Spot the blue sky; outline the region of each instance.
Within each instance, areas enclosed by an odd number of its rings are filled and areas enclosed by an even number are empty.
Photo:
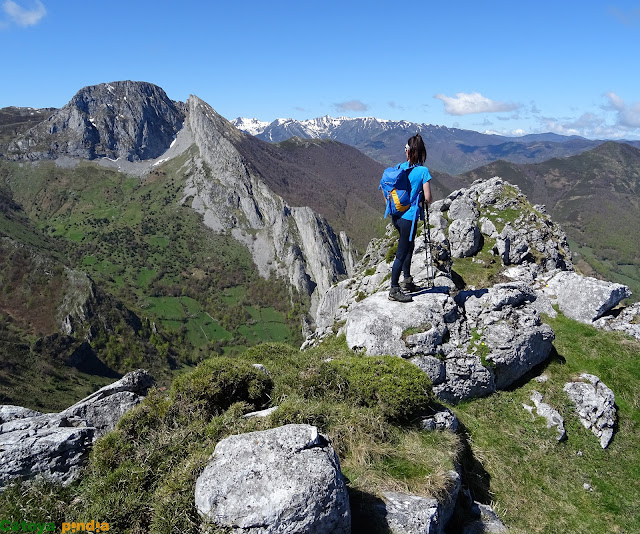
[[[0,0],[0,47],[3,59],[0,106],[62,107],[83,86],[126,79],[146,81],[160,85],[172,99],[185,101],[191,93],[201,97],[228,120],[241,116],[270,121],[279,118],[307,119],[322,116],[370,116],[517,135],[550,131],[596,138],[640,139],[640,2],[581,0],[524,2],[500,1],[417,2],[333,1],[190,1]]]

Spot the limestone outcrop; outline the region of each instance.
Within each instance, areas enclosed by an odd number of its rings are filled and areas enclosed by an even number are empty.
[[[187,125],[200,152],[200,157],[195,159],[182,201],[203,215],[204,224],[216,231],[229,231],[240,242],[247,246],[260,273],[266,277],[273,273],[287,278],[298,291],[312,297],[313,314],[320,298],[339,278],[353,275],[354,257],[348,238],[343,234],[336,234],[326,220],[308,207],[292,207],[269,189],[255,169],[240,154],[235,145],[240,143],[244,135],[218,114],[208,104],[192,95],[188,101]]]
[[[372,241],[353,277],[335,284],[327,291],[317,307],[315,332],[306,339],[303,348],[312,346],[329,334],[344,333],[350,347],[373,355],[390,354],[409,359],[429,375],[438,398],[450,402],[486,395],[508,387],[549,356],[555,334],[541,320],[541,313],[555,316],[555,305],[569,317],[603,328],[622,330],[634,334],[640,321],[640,308],[632,307],[615,317],[607,314],[631,293],[627,287],[582,276],[574,272],[565,234],[550,218],[542,206],[532,206],[517,188],[497,177],[484,181],[479,181],[432,204],[429,217],[433,266],[425,265],[425,240],[418,235],[411,265],[414,282],[425,287],[414,294],[412,303],[399,303],[387,300],[392,259],[385,251],[397,240],[393,228],[388,227],[386,238]],[[495,273],[492,287],[459,290],[451,263],[459,258]],[[480,232],[480,248],[460,236],[469,234]],[[433,288],[426,287],[428,280],[433,280]]]
[[[348,495],[337,457],[329,441],[312,426],[291,424],[272,429],[227,437],[218,443],[208,464],[196,482],[195,501],[199,513],[207,520],[238,533],[265,534],[287,533],[314,534],[347,534],[351,532],[351,519]]]
[[[599,438],[602,449],[606,448],[613,436],[616,418],[615,395],[599,378],[591,374],[583,373],[578,380],[564,384],[564,390],[574,405],[581,422],[585,428],[589,429]]]
[[[113,429],[124,413],[142,401],[153,381],[147,371],[139,370],[128,374],[120,380],[103,388],[60,413],[44,414],[16,406],[1,406],[0,413],[0,488],[16,477],[29,478],[39,475],[63,484],[73,481],[79,474],[86,461],[91,446],[96,439]]]
[[[414,301],[406,304],[388,301],[386,292],[378,292],[355,304],[349,311],[344,329],[349,347],[355,350],[365,349],[368,355],[392,354],[409,359],[429,375],[434,385],[434,391],[439,398],[451,402],[487,395],[498,389],[506,388],[528,371],[548,357],[554,336],[550,328],[541,322],[539,314],[531,304],[536,298],[532,290],[523,283],[505,283],[483,290],[461,292],[454,298],[438,289],[414,295]]]

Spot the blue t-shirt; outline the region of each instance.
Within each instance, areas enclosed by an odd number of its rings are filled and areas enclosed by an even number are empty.
[[[411,207],[402,214],[401,218],[404,219],[413,221],[417,219],[417,212],[420,208],[414,203],[418,195],[420,195],[423,189],[423,184],[427,183],[432,178],[427,167],[420,165],[418,165],[413,168],[409,174],[409,178],[411,185],[411,195],[410,197]],[[399,165],[400,168],[408,168],[410,165],[407,160]]]

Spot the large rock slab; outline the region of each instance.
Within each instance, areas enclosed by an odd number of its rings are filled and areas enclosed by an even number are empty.
[[[149,388],[153,385],[154,381],[147,371],[140,369],[126,374],[123,378],[112,384],[106,386],[72,406],[61,412],[60,415],[66,417],[77,417],[86,421],[88,425],[94,427],[96,439],[113,429],[124,414],[143,400]]]
[[[95,439],[95,428],[87,426],[85,421],[78,418],[67,418],[56,414],[17,419],[0,425],[0,479],[0,488],[16,477],[29,478],[39,475],[59,483],[69,483],[77,477],[87,458],[89,448]]]
[[[60,413],[45,414],[14,406],[4,406],[0,407],[0,474],[0,487],[17,477],[28,478],[39,475],[60,483],[69,483],[78,477],[86,460],[91,446],[96,439],[115,427],[121,416],[142,400],[153,380],[145,370],[139,370],[128,374],[120,380],[100,390]]]
[[[353,350],[366,349],[368,355],[378,355],[389,354],[408,358],[415,355],[435,354],[449,331],[448,325],[458,319],[458,311],[454,300],[446,293],[431,292],[415,295],[411,303],[400,303],[388,300],[387,293],[379,292],[361,301],[350,310],[346,324],[346,338],[348,346]],[[415,330],[419,333],[407,334]]]
[[[584,323],[591,324],[610,310],[619,304],[622,300],[631,296],[631,292],[627,286],[619,284],[582,276],[574,272],[560,271],[546,280],[546,284],[540,289],[551,298],[552,302],[557,303],[561,311],[565,316]]]
[[[237,533],[266,534],[349,534],[351,529],[349,499],[336,454],[327,439],[312,426],[292,424],[264,431],[231,436],[218,442],[207,466],[196,482],[195,501],[199,513],[215,524],[226,527]]]
[[[593,434],[597,436],[603,449],[607,447],[613,435],[616,417],[615,400],[615,395],[598,377],[584,372],[580,377],[581,381],[565,383],[564,390],[574,404],[577,413],[584,427],[591,430]]]

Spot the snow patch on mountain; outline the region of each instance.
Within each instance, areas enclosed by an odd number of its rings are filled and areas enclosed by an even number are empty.
[[[229,122],[238,129],[247,133],[251,135],[255,136],[263,132],[270,123],[266,121],[261,121],[255,118],[249,118],[239,117]]]

